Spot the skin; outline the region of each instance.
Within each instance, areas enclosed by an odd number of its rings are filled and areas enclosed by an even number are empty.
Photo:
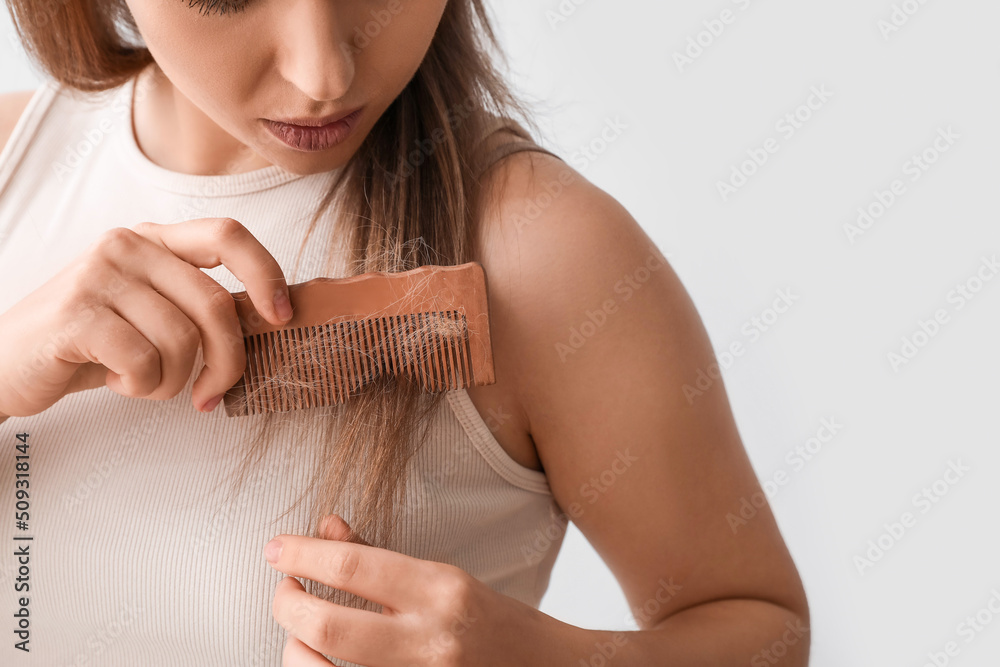
[[[618,579],[641,629],[624,633],[576,628],[495,592],[458,568],[359,544],[341,518],[332,516],[322,538],[278,534],[281,551],[271,566],[288,575],[276,587],[272,613],[288,633],[283,665],[325,665],[324,653],[371,665],[601,664],[610,649],[617,665],[806,665],[809,658],[809,612],[801,582],[767,504],[735,532],[726,518],[761,490],[743,446],[722,380],[691,402],[682,389],[716,361],[707,334],[686,288],[634,218],[615,200],[558,159],[535,153],[520,153],[489,173],[488,189],[505,182],[498,211],[479,210],[480,261],[488,276],[497,384],[469,389],[470,397],[502,447],[523,466],[544,470],[559,506],[591,542]],[[129,5],[165,77],[136,110],[136,136],[148,157],[165,168],[196,174],[244,171],[275,163],[298,173],[312,173],[341,165],[417,68],[445,3],[415,0],[368,48],[351,56],[336,46],[385,2],[258,1],[236,16],[203,17],[179,0],[132,0]],[[302,155],[278,142],[259,125],[259,118],[330,113],[360,104],[369,105],[360,127],[348,142],[323,153]],[[341,608],[308,595],[295,577],[307,577],[383,603],[384,614]],[[572,331],[602,308],[607,316],[582,345],[566,352]],[[556,181],[564,185],[558,197],[539,199]],[[528,223],[529,205],[548,202]]]
[[[128,0],[127,4],[160,71],[166,75],[135,108],[135,132],[140,147],[152,161],[171,170],[194,174],[237,173],[276,164],[296,174],[319,173],[343,165],[417,70],[429,46],[446,4],[445,0],[407,0],[394,16],[385,1],[318,2],[314,0],[250,1],[239,12],[205,14],[183,0]],[[367,107],[349,140],[321,153],[306,153],[289,148],[269,132],[260,119],[317,118],[350,110],[362,105]],[[368,45],[358,39],[356,30],[378,32]],[[384,27],[372,11],[393,17]]]

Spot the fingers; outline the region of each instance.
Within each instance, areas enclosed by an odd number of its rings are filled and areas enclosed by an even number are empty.
[[[235,384],[245,369],[246,359],[243,337],[232,295],[202,271],[178,271],[172,262],[150,262],[146,273],[150,284],[178,306],[201,331],[204,369],[194,383],[192,401],[200,409],[211,399],[224,393]],[[274,323],[280,324],[288,319],[278,316],[273,299],[276,293],[287,297],[287,285],[277,261],[244,226],[230,219],[188,221],[169,225],[142,223],[133,227],[134,231],[163,249],[164,253],[195,267],[212,268],[222,263],[245,285],[248,295],[258,312]]]
[[[320,653],[312,649],[293,635],[289,635],[286,641],[282,656],[282,667],[329,667],[332,663],[328,660]]]
[[[184,263],[160,246],[147,243],[136,249],[134,260],[145,265],[146,274],[129,282],[129,287],[90,311],[96,315],[94,321],[81,329],[79,348],[84,358],[73,357],[65,360],[75,362],[89,361],[105,366],[108,372],[105,382],[112,390],[125,396],[167,400],[180,392],[190,377],[199,344],[203,347],[204,369],[195,384],[192,400],[197,407],[229,389],[245,369],[245,351],[232,297],[226,290],[204,273]],[[73,383],[79,388],[82,377]]]
[[[80,265],[81,280],[95,281],[98,274],[125,277],[124,289],[94,292],[101,310],[115,311],[120,318],[104,316],[90,337],[86,359],[65,359],[77,363],[88,361],[107,366],[107,386],[126,396],[168,399],[181,391],[190,377],[198,345],[202,346],[204,367],[192,388],[192,401],[198,410],[233,387],[245,369],[246,359],[242,331],[232,294],[200,269],[224,265],[245,285],[247,294],[257,311],[272,323],[279,325],[289,320],[292,312],[278,314],[274,295],[280,295],[287,302],[287,285],[277,261],[243,225],[229,218],[192,220],[163,226],[145,221],[130,229],[118,228],[108,231],[93,248],[96,254]],[[84,378],[74,380],[78,387]]]
[[[28,368],[21,357],[31,356],[32,374],[20,373],[16,384],[0,387],[0,397],[9,413],[11,405],[24,414],[36,414],[67,393],[99,386],[102,382],[124,396],[163,399],[176,395],[186,385],[199,345],[203,348],[205,368],[194,384],[192,400],[199,409],[232,388],[247,366],[242,331],[233,296],[201,269],[224,265],[243,283],[255,317],[261,317],[277,328],[291,320],[287,283],[276,260],[244,226],[229,218],[212,218],[165,225],[141,223],[132,229],[117,227],[107,230],[56,276],[2,315],[15,324],[5,328],[2,344],[15,348],[4,366]],[[45,336],[53,344],[41,344]]]
[[[77,367],[76,371],[68,383],[66,389],[66,394],[97,388],[107,385],[107,380],[110,374],[109,369],[101,364],[91,362],[87,362]]]
[[[133,227],[134,231],[160,244],[182,260],[199,268],[213,268],[222,264],[244,285],[251,301],[260,314],[274,324],[281,324],[291,319],[276,311],[275,298],[288,301],[287,284],[280,266],[267,249],[240,223],[230,218],[192,220],[166,225],[142,223]]]
[[[174,257],[173,261],[151,262],[147,270],[148,283],[178,309],[197,332],[203,349],[203,368],[192,388],[192,401],[199,409],[210,399],[223,393],[233,386],[242,374],[246,365],[246,356],[241,327],[236,312],[235,302],[229,292],[202,271],[193,269],[188,271],[176,270],[180,261]],[[190,376],[191,365],[186,368],[185,383]],[[163,248],[162,254],[173,256]]]
[[[283,658],[290,667],[310,667],[329,664],[321,655],[325,654],[355,663],[376,666],[380,664],[396,664],[392,658],[397,649],[390,643],[395,633],[392,619],[382,614],[338,605],[309,594],[294,577],[284,577],[275,588],[273,611],[274,619],[290,633],[289,643],[295,638],[305,646],[287,646]]]
[[[276,537],[282,547],[278,557],[271,565],[286,574],[308,578],[334,588],[350,592],[397,611],[418,607],[426,597],[424,588],[431,574],[428,569],[430,563],[388,550],[359,544],[296,535],[284,534]]]
[[[97,310],[93,326],[86,327],[79,336],[79,349],[90,362],[78,370],[77,377],[66,391],[76,391],[92,386],[97,374],[105,376],[102,383],[123,396],[166,399],[177,395],[187,383],[192,370],[200,334],[197,328],[175,305],[152,290],[142,288],[128,291],[112,304]]]
[[[172,398],[183,389],[191,375],[201,334],[199,328],[172,302],[148,287],[140,287],[123,293],[113,304],[114,312],[150,343],[152,348],[133,357],[129,362],[123,377],[108,376],[109,388],[129,396],[160,400]],[[118,347],[118,342],[112,339],[104,348]],[[121,370],[108,366],[120,376]],[[99,356],[106,354],[103,347]],[[122,387],[121,391],[115,386],[120,383]]]
[[[140,397],[148,395],[159,385],[161,375],[159,353],[150,341],[112,309],[105,307],[96,310],[93,325],[84,329],[79,336],[77,346],[83,358],[74,358],[66,360],[74,363],[91,362],[98,365],[94,369],[106,368],[107,384],[110,389],[125,396]]]

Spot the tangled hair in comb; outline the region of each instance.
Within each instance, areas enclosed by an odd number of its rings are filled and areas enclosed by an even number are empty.
[[[405,375],[417,381],[424,391],[439,392],[495,382],[485,272],[478,262],[445,267],[432,265],[397,273],[374,272],[346,278],[320,277],[288,286],[294,313],[292,319],[280,327],[265,320],[257,311],[245,291],[234,294],[243,336],[237,343],[245,345],[247,362],[243,376],[225,395],[226,415],[235,416],[307,408],[344,402],[380,374]]]

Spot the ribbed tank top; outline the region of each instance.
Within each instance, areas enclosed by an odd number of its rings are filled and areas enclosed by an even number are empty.
[[[0,425],[0,592],[4,640],[0,655],[2,665],[135,667],[200,666],[279,667],[287,632],[272,617],[273,592],[282,575],[266,563],[262,546],[277,533],[309,534],[307,501],[280,519],[314,475],[308,460],[275,442],[234,501],[222,504],[218,483],[236,465],[258,417],[227,418],[221,405],[212,414],[199,413],[190,405],[194,371],[184,390],[171,400],[128,399],[104,387],[68,395],[37,416],[10,418]],[[131,127],[135,79],[99,98],[72,93],[48,78],[33,96],[0,157],[0,313],[5,311],[53,276],[105,230],[150,221],[164,224],[201,217],[232,217],[243,223],[279,261],[290,284],[311,278],[326,249],[314,232],[296,275],[289,275],[312,214],[336,172],[299,176],[275,166],[239,174],[209,176],[174,173],[151,162],[138,147]],[[536,607],[544,593],[566,526],[543,473],[520,466],[503,450],[464,390],[450,391],[431,420],[427,439],[409,464],[399,552],[456,565],[499,592]],[[16,476],[18,433],[28,433],[29,510],[26,530],[17,527]],[[28,598],[30,652],[15,649],[20,597]],[[224,266],[203,270],[232,293],[244,288]],[[544,150],[522,143],[499,149],[494,158],[516,150]],[[14,553],[28,547],[26,566]],[[305,428],[307,441],[322,430]]]

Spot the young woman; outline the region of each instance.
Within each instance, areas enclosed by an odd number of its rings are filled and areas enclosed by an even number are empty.
[[[0,111],[0,414],[0,475],[18,488],[0,493],[7,550],[2,573],[16,639],[4,643],[2,664],[199,665],[684,665],[807,664],[809,642],[807,604],[799,578],[745,454],[721,380],[703,383],[718,368],[701,320],[677,275],[628,211],[556,156],[531,142],[530,120],[492,64],[493,35],[482,0],[7,0],[21,39],[47,78],[39,90],[3,96]],[[263,318],[279,324],[289,319],[287,285],[321,275],[338,276],[478,261],[487,274],[496,383],[426,396],[402,379],[383,376],[342,406],[232,419],[214,409],[243,371],[245,359],[231,293],[244,289]],[[621,582],[639,629],[626,632],[572,627],[537,610],[569,519],[577,524]],[[237,470],[238,490],[222,501],[213,495],[217,482]]]

